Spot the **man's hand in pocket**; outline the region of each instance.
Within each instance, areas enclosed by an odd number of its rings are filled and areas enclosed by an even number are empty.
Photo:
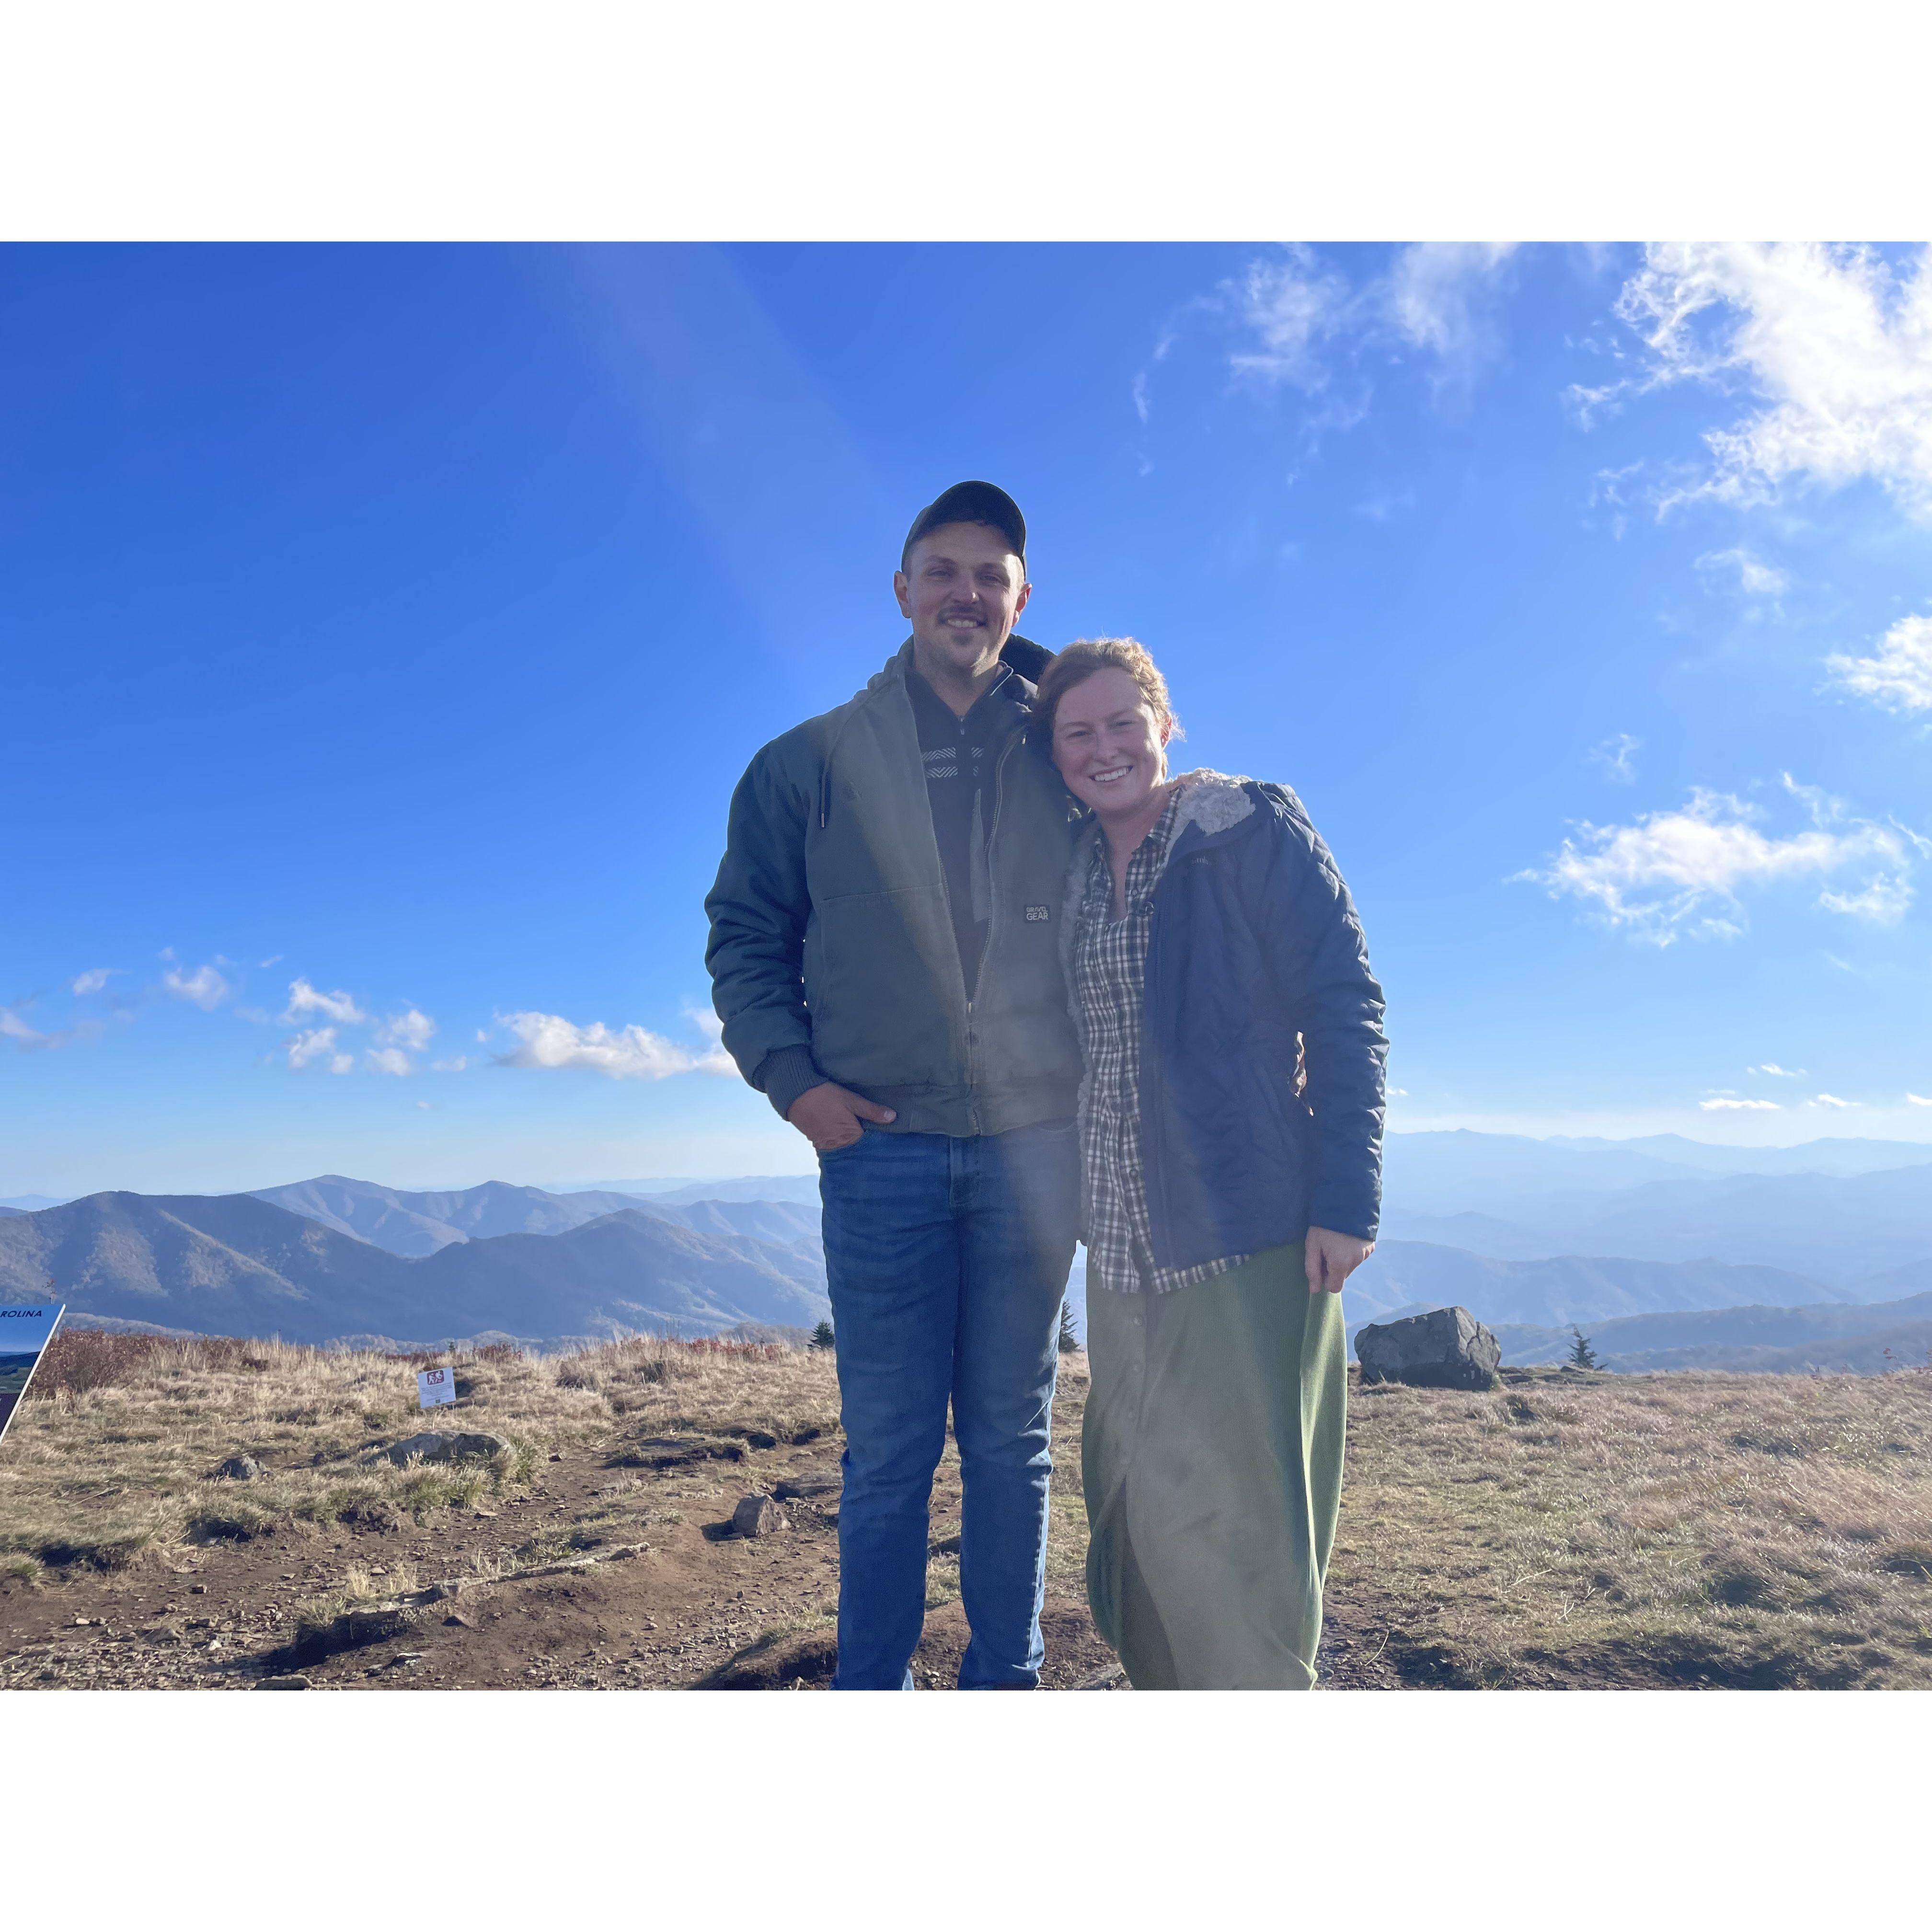
[[[835,1083],[826,1082],[805,1090],[794,1102],[786,1118],[822,1154],[850,1146],[862,1137],[864,1121],[886,1125],[896,1119],[894,1110],[873,1102]]]

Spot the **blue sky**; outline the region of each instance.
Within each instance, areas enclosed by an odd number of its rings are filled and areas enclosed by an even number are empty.
[[[902,639],[889,580],[910,514],[947,482],[988,476],[1014,492],[1030,519],[1034,638],[1131,632],[1167,670],[1194,762],[1288,782],[1301,794],[1354,890],[1390,1003],[1393,1125],[1795,1141],[1826,1132],[1932,1138],[1932,278],[1921,249],[1467,248],[1463,247],[15,248],[0,252],[0,622],[10,754],[0,766],[0,1194],[252,1187],[334,1169],[413,1186],[803,1169],[808,1152],[710,1049],[702,910],[734,781],[760,742],[850,694]]]

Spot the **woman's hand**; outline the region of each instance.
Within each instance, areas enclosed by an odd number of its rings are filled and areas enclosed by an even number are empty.
[[[1339,1292],[1348,1276],[1374,1252],[1375,1242],[1323,1228],[1311,1227],[1307,1232],[1305,1249],[1306,1271],[1310,1293]]]

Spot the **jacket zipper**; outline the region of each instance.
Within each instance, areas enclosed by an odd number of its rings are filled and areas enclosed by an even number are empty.
[[[989,890],[988,930],[976,969],[975,991],[982,990],[998,919],[998,892],[993,887],[992,866],[1004,796],[1004,779],[1006,765],[1023,739],[1023,730],[1010,740],[996,764],[994,808],[986,843]],[[969,1096],[976,1096],[977,1041],[974,1020],[974,996],[969,995],[966,1000],[967,1028],[967,1071]],[[976,1132],[980,1129],[977,1097],[969,1098],[970,1122]]]

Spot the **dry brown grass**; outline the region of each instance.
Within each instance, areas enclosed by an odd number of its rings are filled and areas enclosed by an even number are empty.
[[[1551,1372],[1480,1396],[1384,1386],[1352,1390],[1348,1473],[1330,1593],[1331,1604],[1371,1605],[1406,1681],[1504,1687],[1600,1682],[1782,1687],[1932,1687],[1932,1376],[1570,1376]]]
[[[1932,1686],[1932,1376],[1580,1376],[1537,1370],[1484,1395],[1384,1387],[1352,1392],[1348,1483],[1329,1594],[1331,1620],[1362,1671],[1336,1681],[1451,1685]],[[254,1342],[98,1347],[82,1347],[34,1388],[0,1454],[0,1573],[39,1581],[172,1556],[222,1534],[310,1538],[344,1516],[369,1528],[477,1503],[499,1516],[442,1544],[372,1537],[330,1562],[291,1563],[324,1598],[289,1610],[296,1620],[375,1600],[465,1562],[494,1571],[640,1538],[656,1525],[678,1526],[706,1564],[690,1524],[713,1525],[751,1474],[826,1467],[838,1447],[835,1367],[827,1352],[636,1340],[559,1358],[464,1360],[454,1409],[420,1414],[410,1363]],[[1086,1545],[1078,1447],[1088,1364],[1076,1354],[1061,1358],[1047,1567],[1055,1590],[1077,1602]],[[368,1460],[373,1449],[423,1427],[494,1430],[514,1444],[494,1465],[401,1468]],[[929,1594],[936,1607],[957,1594],[957,1454],[949,1442],[935,1502]],[[823,1544],[800,1538],[785,1628],[814,1627],[830,1606]],[[564,1508],[537,1496],[553,1449],[581,1472]],[[254,1454],[268,1473],[249,1484],[211,1480],[214,1466],[235,1453]]]
[[[48,1566],[115,1569],[195,1543],[308,1532],[340,1519],[381,1525],[524,1489],[551,1448],[656,1432],[736,1432],[740,1440],[794,1439],[837,1427],[832,1364],[824,1354],[753,1346],[637,1340],[551,1358],[494,1349],[459,1362],[458,1404],[421,1413],[410,1360],[226,1338],[192,1342],[76,1332],[56,1336],[0,1456],[0,1573],[34,1580]],[[370,1457],[381,1447],[424,1428],[487,1429],[508,1438],[513,1450],[488,1464],[398,1467]],[[253,1455],[265,1474],[247,1483],[214,1479],[212,1472],[227,1456]]]

